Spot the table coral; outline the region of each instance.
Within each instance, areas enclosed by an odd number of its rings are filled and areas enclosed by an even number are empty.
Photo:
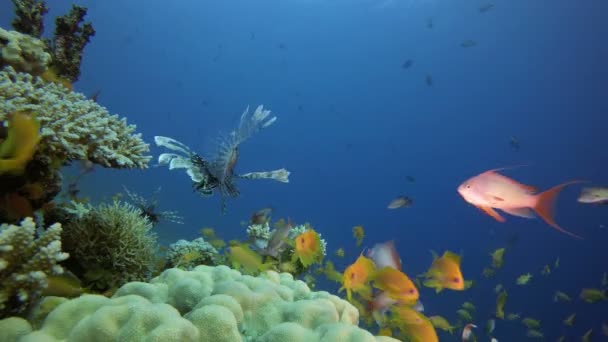
[[[246,276],[225,266],[199,266],[191,271],[168,269],[149,283],[132,282],[122,286],[111,299],[94,295],[85,295],[61,304],[48,315],[41,329],[24,336],[20,341],[105,341],[110,340],[133,341],[212,341],[216,342],[249,341],[371,341],[398,341],[389,337],[375,336],[357,326],[359,317],[358,311],[349,303],[326,292],[313,292],[302,281],[296,280],[289,274],[280,274],[270,271],[258,277]],[[8,326],[10,322],[0,321],[0,326]],[[18,321],[13,323],[23,326],[24,322]]]
[[[64,271],[58,263],[68,258],[68,254],[61,251],[61,236],[62,228],[61,224],[55,224],[46,229],[36,238],[36,225],[31,218],[25,218],[19,226],[4,224],[0,226],[0,317],[10,314],[19,313],[25,310],[31,302],[35,300],[47,285],[47,276],[60,274]]]
[[[5,120],[7,114],[19,110],[28,110],[35,113],[42,127],[40,147],[40,153],[50,156],[56,161],[70,162],[76,160],[88,160],[105,167],[120,168],[146,168],[151,157],[145,154],[149,151],[149,146],[141,138],[141,134],[134,134],[136,126],[127,124],[125,119],[119,119],[117,115],[110,115],[107,109],[88,99],[82,94],[70,91],[55,83],[46,83],[41,79],[25,73],[16,72],[12,67],[6,67],[0,73],[0,121]]]
[[[51,61],[51,56],[46,50],[46,44],[40,39],[15,31],[8,31],[0,28],[0,67],[4,65],[9,65],[19,71],[36,75],[40,75],[44,72]]]

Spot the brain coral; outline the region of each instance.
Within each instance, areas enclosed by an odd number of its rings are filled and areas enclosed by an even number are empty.
[[[326,292],[312,292],[302,281],[294,280],[290,274],[269,271],[258,277],[244,275],[225,266],[199,266],[191,271],[168,269],[149,283],[134,282],[126,284],[110,299],[94,295],[85,295],[61,304],[49,314],[40,329],[24,336],[23,320],[0,321],[0,327],[9,332],[8,336],[23,336],[19,341],[106,341],[110,340],[133,341],[212,341],[216,342],[261,341],[307,341],[397,341],[389,337],[374,336],[369,332],[358,327],[358,311],[349,303]]]
[[[102,166],[116,168],[146,168],[151,156],[146,155],[150,147],[141,138],[141,134],[134,134],[136,126],[127,124],[125,119],[119,119],[117,115],[110,115],[107,109],[88,99],[82,94],[70,91],[57,83],[48,83],[39,78],[26,73],[19,73],[9,66],[0,71],[0,122],[5,120],[8,112],[28,110],[35,114],[42,128],[39,152],[49,156],[56,160],[67,162],[74,160],[89,160]]]

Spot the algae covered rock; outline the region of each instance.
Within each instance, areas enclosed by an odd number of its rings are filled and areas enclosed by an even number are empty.
[[[48,315],[41,328],[24,336],[20,341],[108,341],[113,340],[132,341],[313,341],[397,341],[388,337],[376,337],[358,326],[359,313],[350,303],[326,292],[313,292],[302,281],[296,280],[290,275],[269,271],[257,277],[247,276],[225,266],[198,266],[193,270],[169,269],[148,283],[138,282],[129,283],[120,288],[111,299],[95,295],[85,295],[61,304]]]

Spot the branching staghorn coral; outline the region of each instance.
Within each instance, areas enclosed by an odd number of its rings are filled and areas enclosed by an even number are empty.
[[[261,104],[251,115],[248,108],[242,113],[238,128],[225,136],[220,137],[218,146],[213,156],[207,159],[192,151],[184,144],[172,138],[161,136],[155,136],[155,142],[157,146],[163,147],[178,153],[162,153],[158,159],[159,165],[168,165],[169,169],[185,169],[193,182],[196,190],[203,195],[208,196],[215,191],[220,193],[223,213],[225,210],[225,197],[237,197],[240,193],[235,183],[236,178],[257,179],[271,179],[288,184],[290,172],[283,168],[278,170],[259,172],[252,172],[240,175],[235,173],[235,168],[238,161],[239,146],[254,134],[276,122],[276,116],[270,116],[271,111],[265,110]]]
[[[8,315],[21,313],[36,299],[47,285],[47,276],[60,274],[64,271],[58,263],[68,258],[68,254],[61,251],[61,239],[62,225],[57,223],[37,233],[36,225],[32,218],[25,218],[20,225],[0,225],[0,318]]]
[[[118,286],[128,281],[139,281],[146,280],[150,277],[155,266],[157,247],[157,236],[151,231],[152,225],[147,218],[140,216],[140,210],[129,204],[115,201],[111,204],[102,204],[96,207],[88,206],[75,208],[78,215],[64,224],[63,236],[64,248],[72,257],[71,261],[78,264],[71,270],[77,273],[82,273],[85,282],[97,289],[102,290]],[[76,267],[80,268],[81,272],[76,271]]]
[[[12,20],[12,25],[17,31],[35,37],[40,38],[43,32],[43,17],[49,11],[44,0],[12,0],[15,7],[16,18]]]

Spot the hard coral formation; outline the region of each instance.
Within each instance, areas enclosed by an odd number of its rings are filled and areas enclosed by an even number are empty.
[[[95,35],[95,30],[90,22],[82,24],[87,11],[85,7],[73,5],[70,11],[67,15],[57,17],[55,21],[55,31],[53,39],[50,45],[54,57],[53,62],[53,67],[55,67],[59,76],[69,79],[73,82],[77,80],[80,74],[80,66],[85,45],[90,41],[90,37]]]
[[[30,218],[25,218],[19,226],[4,224],[0,226],[0,317],[23,312],[33,301],[37,299],[41,292],[47,285],[47,276],[60,274],[64,271],[58,263],[68,258],[68,254],[61,251],[61,237],[62,228],[61,224],[55,224],[43,231],[37,236],[36,223]]]
[[[155,265],[157,246],[157,236],[151,232],[152,225],[146,218],[141,216],[139,210],[128,204],[116,201],[111,204],[102,204],[96,207],[80,207],[80,214],[64,224],[64,228],[62,236],[65,250],[73,256],[70,269],[82,275],[86,284],[96,289],[103,290],[117,286],[129,281],[139,281],[149,279]]]
[[[0,121],[5,120],[8,113],[16,111],[28,110],[37,114],[36,118],[40,123],[42,128],[39,152],[50,157],[54,160],[67,163],[76,160],[87,160],[106,167],[119,168],[146,168],[151,157],[146,154],[150,148],[141,138],[141,134],[134,134],[136,126],[127,124],[125,119],[119,119],[117,115],[110,115],[107,109],[88,99],[82,94],[70,91],[58,84],[45,82],[41,79],[26,73],[19,73],[9,66],[0,71]]]
[[[15,31],[8,31],[0,28],[0,66],[9,65],[21,72],[25,72],[35,75],[39,75],[44,72],[51,61],[51,56],[46,50],[46,44],[41,40],[32,36]]]
[[[14,3],[16,17],[12,22],[12,26],[18,31],[25,34],[40,38],[43,32],[43,17],[48,11],[45,1],[33,0],[13,0],[13,5]]]
[[[357,326],[359,317],[358,311],[349,303],[326,292],[312,292],[303,281],[294,280],[290,274],[280,274],[270,271],[258,277],[246,276],[224,266],[213,267],[199,266],[192,271],[168,269],[149,283],[132,282],[121,287],[111,299],[95,295],[84,295],[61,304],[48,315],[40,330],[24,335],[29,330],[25,321],[12,318],[0,321],[0,326],[7,331],[9,336],[21,337],[21,342],[36,341],[85,341],[108,340],[137,341],[145,340],[164,341],[214,341],[218,342],[255,341],[397,341],[391,337],[375,336]]]
[[[219,255],[216,249],[202,238],[198,238],[192,241],[188,241],[181,239],[169,246],[166,257],[169,265],[180,268],[191,269],[199,265],[214,265],[217,263],[217,259]]]

